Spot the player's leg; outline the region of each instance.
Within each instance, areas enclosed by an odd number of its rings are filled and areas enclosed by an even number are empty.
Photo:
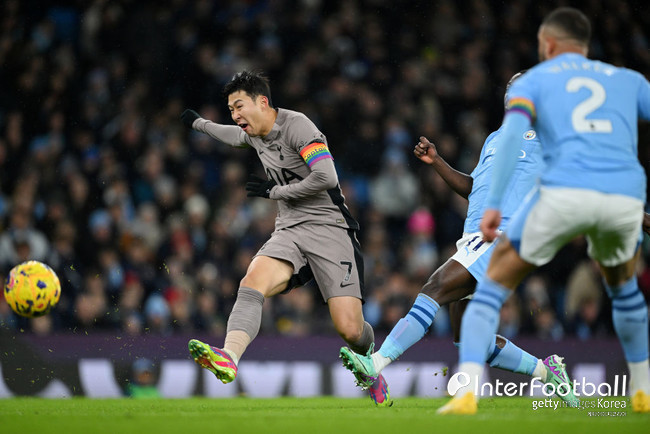
[[[400,319],[391,331],[379,350],[371,356],[373,372],[379,372],[402,354],[425,335],[433,322],[440,306],[459,300],[473,292],[476,284],[476,276],[482,276],[494,246],[493,243],[482,242],[482,233],[466,233],[457,243],[457,252],[444,264],[433,273],[423,287],[413,306],[404,318]],[[369,364],[369,360],[360,360],[355,363],[365,365]]]
[[[478,285],[475,293],[462,317],[461,328],[461,342],[460,351],[461,371],[476,375],[476,380],[481,373],[483,365],[494,351],[495,336],[498,327],[500,310],[503,303],[526,275],[533,270],[534,266],[521,259],[506,237],[502,236],[493,253],[486,276]],[[472,368],[468,371],[463,370],[463,362],[478,366],[467,366]],[[509,269],[509,273],[504,271]],[[477,371],[476,367],[481,367]]]
[[[212,372],[224,383],[233,381],[237,373],[237,364],[249,344],[256,336],[260,328],[263,304],[265,299],[288,289],[288,285],[294,280],[307,265],[305,259],[295,246],[288,231],[275,231],[253,259],[240,283],[235,303],[228,319],[227,332],[223,350],[192,338],[188,345],[191,355],[198,364]]]
[[[374,332],[371,325],[364,320],[362,309],[362,303],[364,283],[364,269],[363,258],[355,230],[326,225],[303,224],[293,230],[297,233],[295,242],[308,261],[321,294],[328,305],[333,324],[337,332],[351,348],[350,354],[367,354],[374,346]],[[392,405],[387,384],[383,376],[366,376],[361,373],[355,373],[356,382],[363,386],[377,405],[384,406]]]
[[[492,367],[526,375],[535,378],[539,378],[543,383],[553,384],[558,393],[558,397],[576,406],[579,402],[570,388],[570,381],[562,358],[556,355],[551,355],[542,360],[521,349],[511,341],[496,333],[491,351],[486,362]],[[450,319],[455,346],[460,348],[460,327],[463,314],[469,302],[469,297],[449,304]],[[558,387],[563,388],[558,391]]]
[[[355,231],[326,225],[307,225],[301,225],[298,244],[309,263],[322,296],[328,306],[333,323],[337,332],[354,352],[365,354],[370,349],[374,342],[374,333],[372,327],[364,319],[362,311],[362,302],[364,286],[364,269],[363,258]]]
[[[353,351],[360,354],[366,354],[374,342],[374,333],[372,327],[369,323],[365,322],[362,311],[362,303],[360,299],[352,296],[338,296],[327,299],[327,302],[333,323],[337,332]]]
[[[472,299],[469,303],[465,313],[462,317],[461,327],[460,362],[459,371],[469,375],[469,383],[457,391],[454,399],[438,410],[439,414],[471,414],[477,411],[476,403],[478,399],[473,393],[476,384],[482,373],[484,364],[493,351],[501,306],[524,277],[536,267],[522,260],[504,235],[502,235],[491,258],[486,277],[479,283]],[[511,272],[503,273],[504,268]]]
[[[348,344],[349,348],[343,348],[348,356],[352,358],[372,353],[374,346],[374,333],[372,327],[364,319],[362,311],[362,304],[360,299],[352,296],[335,296],[327,300],[332,320],[336,330],[339,334]],[[358,385],[367,390],[369,395],[375,404],[379,406],[391,406],[393,402],[390,398],[390,392],[386,381],[380,373],[370,372],[363,370],[353,371]]]
[[[263,300],[287,289],[287,285],[293,273],[293,265],[285,261],[265,256],[256,256],[252,261],[245,276],[241,281],[236,300],[228,320],[224,348],[220,349],[209,345],[193,338],[188,344],[190,354],[199,365],[211,371],[224,383],[232,382],[237,374],[237,365],[239,360],[249,344],[258,334],[261,322]]]
[[[287,285],[293,274],[294,268],[292,264],[287,261],[266,256],[256,256],[250,264],[246,274],[240,283],[236,300],[228,320],[224,349],[235,356],[236,363],[259,331],[261,320],[264,299],[269,298],[287,289]]]
[[[462,298],[473,292],[476,281],[468,269],[451,257],[447,262],[437,269],[430,277],[422,289],[408,313],[398,321],[389,334],[378,351],[371,356],[374,369],[378,373],[404,353],[409,348],[424,337],[433,322],[440,307]]]
[[[538,191],[532,191],[510,222],[507,233],[500,236],[493,253],[485,276],[479,283],[462,319],[461,326],[461,344],[459,354],[460,365],[458,370],[468,375],[469,383],[457,391],[455,398],[437,411],[442,414],[463,414],[476,412],[476,402],[478,398],[473,392],[482,373],[484,365],[490,355],[499,322],[500,310],[504,302],[525,276],[535,268],[534,262],[539,265],[549,261],[553,257],[568,234],[561,233],[559,237],[554,227],[564,228],[553,220],[555,209],[543,203],[543,195]],[[535,253],[523,259],[517,251],[526,248]],[[510,239],[514,241],[518,249],[511,244]]]
[[[623,197],[609,197],[610,209],[620,211],[619,215],[605,216],[595,232],[588,233],[589,255],[599,262],[607,293],[612,301],[612,317],[614,327],[624,352],[630,375],[630,391],[632,395],[631,403],[634,411],[643,412],[650,412],[650,374],[648,332],[648,307],[638,285],[635,270],[640,252],[639,246],[642,239],[641,229],[643,204],[639,201]]]
[[[482,372],[484,363],[488,358],[492,337],[498,328],[499,312],[504,301],[527,274],[537,266],[544,265],[552,259],[560,248],[577,235],[589,232],[590,228],[595,227],[602,216],[602,203],[608,203],[608,210],[620,211],[621,207],[612,205],[609,197],[605,198],[599,193],[581,189],[557,188],[542,188],[538,191],[532,193],[510,221],[507,232],[512,244],[506,239],[499,242],[491,259],[486,277],[478,286],[475,295],[463,317],[461,328],[460,370],[469,375],[469,384],[458,391],[456,396],[465,397],[471,395]],[[466,403],[471,400],[455,398],[441,409],[442,414],[465,412]],[[638,209],[638,229],[641,225],[642,209]],[[603,221],[612,221],[606,217]],[[630,214],[628,209],[624,213]]]
[[[362,303],[360,299],[353,296],[337,296],[329,297],[327,301],[332,321],[338,333],[345,341],[350,348],[343,347],[341,351],[341,357],[346,365],[347,358],[353,360],[361,356],[369,355],[374,347],[374,332],[371,325],[364,320],[362,309]],[[362,365],[359,369],[352,371],[357,379],[357,384],[364,388],[370,387],[374,383],[378,376],[371,366]]]
[[[460,330],[462,318],[469,302],[471,298],[466,297],[457,301],[450,303],[448,307],[449,313],[450,323],[452,330],[453,341],[454,345],[458,348],[460,347]]]
[[[309,261],[323,298],[327,303],[334,326],[337,332],[349,346],[351,355],[369,354],[374,347],[374,332],[371,325],[363,319],[362,304],[364,285],[364,267],[362,255],[356,232],[352,230],[320,225],[306,225],[302,230],[300,246]],[[355,375],[356,383],[367,390],[372,401],[379,406],[391,406],[392,402],[387,382],[381,374],[370,376],[358,371]]]
[[[423,287],[413,306],[404,318],[400,319],[378,351],[370,356],[366,356],[349,353],[345,348],[341,348],[341,356],[346,367],[354,372],[361,372],[369,376],[376,376],[388,365],[424,336],[434,320],[439,307],[460,299],[473,292],[476,282],[476,277],[484,274],[489,258],[494,247],[493,243],[483,242],[481,233],[466,233],[457,243],[457,252],[444,264],[433,273]]]
[[[495,334],[492,343],[486,362],[492,367],[501,369],[534,377],[540,377],[543,382],[546,378],[546,371],[542,360],[524,351],[505,337]],[[454,345],[460,348],[460,326],[462,317],[469,302],[469,299],[464,299],[450,304],[449,308],[451,325],[454,338]]]
[[[613,267],[601,267],[604,277],[607,292],[612,301],[612,316],[614,327],[624,352],[630,375],[630,388],[633,410],[639,412],[650,412],[650,373],[648,334],[648,308],[643,295],[638,288],[637,279],[634,271],[639,254],[638,251],[633,259],[619,266]]]

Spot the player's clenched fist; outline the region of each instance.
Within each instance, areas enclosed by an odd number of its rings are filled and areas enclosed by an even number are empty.
[[[200,117],[196,111],[189,109],[185,109],[181,115],[181,119],[184,125],[189,128],[191,129],[195,120],[200,118]]]
[[[428,164],[433,164],[434,160],[438,157],[436,146],[432,143],[425,137],[421,136],[420,140],[414,149],[414,155],[422,161]]]

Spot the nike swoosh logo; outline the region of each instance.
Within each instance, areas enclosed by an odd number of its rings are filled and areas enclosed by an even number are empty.
[[[341,282],[340,287],[346,287],[351,285],[355,283],[352,282],[347,282],[345,283]]]
[[[258,155],[261,155],[265,152],[263,150],[259,150],[258,153]]]

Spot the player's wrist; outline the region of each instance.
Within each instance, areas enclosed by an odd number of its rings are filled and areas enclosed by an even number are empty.
[[[431,163],[428,163],[437,170],[442,169],[447,165],[445,161],[442,157],[437,154],[434,156],[430,156],[431,160]]]

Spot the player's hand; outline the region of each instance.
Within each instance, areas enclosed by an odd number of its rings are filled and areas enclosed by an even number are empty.
[[[189,109],[185,109],[181,115],[181,119],[184,125],[189,128],[192,129],[193,124],[195,120],[200,118],[200,117],[196,111]]]
[[[258,197],[269,198],[272,188],[278,184],[273,180],[269,180],[261,178],[255,175],[249,175],[248,181],[245,186],[246,190],[248,191],[247,196],[250,197]]]
[[[483,234],[483,240],[490,242],[494,241],[498,235],[497,231],[501,222],[501,214],[499,210],[495,209],[486,209],[480,224],[480,229]]]
[[[435,145],[426,138],[421,135],[419,142],[414,149],[414,155],[422,161],[427,164],[432,164],[438,156],[437,150]]]
[[[649,235],[650,235],[650,214],[644,212],[642,227],[644,232]]]

